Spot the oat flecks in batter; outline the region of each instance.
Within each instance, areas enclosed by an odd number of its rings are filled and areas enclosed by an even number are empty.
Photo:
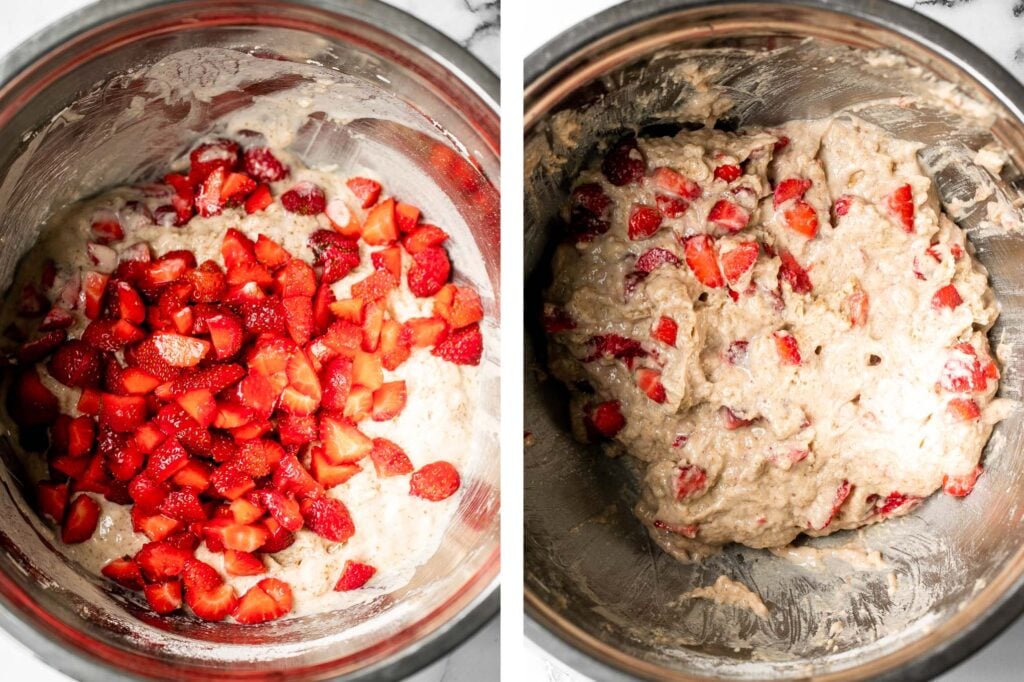
[[[824,120],[791,122],[778,130],[728,133],[706,129],[661,139],[626,140],[611,147],[601,162],[580,174],[565,214],[572,237],[557,249],[545,312],[553,373],[574,389],[573,416],[578,436],[610,439],[647,464],[643,496],[636,511],[660,546],[682,560],[708,555],[731,541],[754,547],[784,547],[800,534],[824,535],[905,514],[938,489],[964,496],[974,486],[982,450],[994,423],[1006,415],[1007,401],[994,399],[999,375],[985,335],[999,313],[983,267],[975,261],[964,233],[943,214],[916,157],[918,147],[846,114]]]

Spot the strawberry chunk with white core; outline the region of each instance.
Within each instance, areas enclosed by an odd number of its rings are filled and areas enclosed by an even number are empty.
[[[290,573],[271,557],[301,540],[307,561],[321,562],[358,535],[369,553],[337,581],[337,590],[358,589],[371,577],[377,552],[389,563],[388,589],[399,588],[392,571],[412,575],[421,558],[434,552],[440,534],[414,532],[404,518],[443,529],[454,509],[474,420],[476,375],[484,354],[487,296],[457,274],[446,249],[459,254],[463,239],[425,221],[417,205],[387,195],[382,180],[353,176],[335,197],[336,179],[300,167],[290,168],[269,148],[220,139],[194,148],[187,172],[166,174],[163,184],[136,188],[126,204],[118,193],[96,199],[76,228],[40,242],[42,271],[19,273],[16,299],[9,307],[9,355],[18,363],[6,405],[28,453],[41,459],[35,506],[44,521],[54,525],[72,560],[98,551],[97,528],[140,542],[132,556],[109,556],[101,572],[104,577],[143,594],[150,609],[161,616],[183,610],[203,620],[258,624],[290,616],[297,595],[321,594],[315,576]],[[387,524],[357,524],[341,497],[394,519]],[[439,421],[421,404],[441,391],[454,415]],[[594,426],[614,436],[614,410],[600,405]],[[595,215],[608,218],[600,191],[579,197]],[[451,460],[423,461],[422,441],[447,451]],[[628,148],[616,172],[644,176]],[[223,569],[195,559],[200,550],[222,555]],[[220,235],[219,251],[205,249],[206,234]],[[408,488],[382,486],[384,478],[406,479]],[[202,257],[193,252],[195,233],[203,236]],[[114,513],[108,505],[127,505],[129,514]],[[314,611],[321,599],[302,596]],[[410,303],[428,297],[425,308]]]

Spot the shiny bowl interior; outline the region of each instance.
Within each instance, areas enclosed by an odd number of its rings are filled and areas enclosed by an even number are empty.
[[[0,64],[0,280],[8,287],[15,265],[51,212],[109,186],[150,179],[203,136],[222,132],[226,119],[246,115],[254,104],[270,102],[271,119],[288,132],[289,150],[311,166],[335,165],[341,174],[363,168],[376,172],[396,195],[415,197],[427,216],[450,232],[456,280],[471,281],[483,293],[488,338],[471,465],[463,474],[464,495],[441,547],[404,588],[349,610],[293,619],[251,628],[202,622],[190,617],[154,618],[136,596],[104,581],[78,574],[40,530],[5,434],[0,444],[0,554],[0,624],[49,663],[80,679],[112,679],[116,677],[259,679],[319,679],[347,674],[354,678],[397,679],[438,657],[492,616],[497,610],[499,474],[498,442],[499,140],[495,77],[452,42],[403,13],[378,2],[256,1],[205,0],[162,3],[131,0],[91,6],[40,33]],[[278,98],[316,82],[327,84],[305,109]]]
[[[1012,160],[998,180],[1006,196],[1020,198],[1024,146],[1021,85],[971,46],[918,14],[887,3],[789,1],[717,3],[653,1],[625,3],[568,31],[528,59],[525,107],[525,223],[526,319],[525,428],[532,436],[525,450],[525,581],[529,636],[595,679],[696,679],[904,679],[929,677],[962,659],[997,633],[1022,610],[1024,457],[1020,410],[999,425],[985,452],[986,473],[966,500],[934,495],[912,515],[863,530],[863,544],[882,553],[888,569],[863,572],[829,562],[825,570],[807,570],[763,551],[732,547],[706,562],[684,566],[657,549],[631,511],[639,490],[631,468],[571,439],[565,390],[544,372],[545,340],[539,324],[541,294],[550,277],[547,261],[560,228],[558,213],[574,173],[590,158],[599,141],[627,129],[653,134],[677,131],[692,93],[672,76],[682,49],[739,47],[773,53],[770,70],[751,73],[737,62],[713,79],[732,93],[736,105],[722,118],[730,128],[825,116],[851,104],[917,92],[911,80],[862,78],[847,49],[887,48],[962,90],[998,113],[988,130],[924,111],[900,132],[931,145],[950,143],[971,150],[995,139],[1009,152]],[[1001,396],[1020,399],[1024,360],[1021,333],[1024,238],[980,227],[975,214],[960,217],[989,275],[1003,312],[990,337],[1004,361]],[[766,602],[771,616],[766,622],[738,609],[678,597],[725,574],[746,584]],[[950,172],[935,178],[944,200],[974,189],[967,172]],[[849,532],[808,543],[823,548],[858,540]],[[820,59],[819,48],[839,57],[834,62]]]

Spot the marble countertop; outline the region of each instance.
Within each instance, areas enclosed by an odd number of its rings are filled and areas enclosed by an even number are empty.
[[[500,0],[384,0],[411,13],[466,47],[479,59],[496,73],[500,72],[499,56]],[[494,618],[488,625],[450,654],[409,678],[407,682],[472,682],[498,679],[499,641],[498,619]],[[89,4],[92,0],[48,0],[40,3],[4,3],[5,20],[0,23],[0,54],[5,53],[39,30],[68,13]],[[70,678],[49,667],[7,634],[0,630],[0,649],[4,656],[4,679],[29,679],[35,682],[70,682]]]
[[[961,35],[983,50],[1019,79],[1024,81],[1024,0],[894,0],[900,4],[917,10]],[[1021,671],[1024,667],[1024,618],[1022,618],[980,652],[938,679],[942,682],[969,682],[975,680],[990,682],[1009,682],[1021,679]],[[556,3],[547,3],[543,31],[539,27],[515,42],[528,54],[576,23],[611,6],[619,4],[618,0],[561,0]],[[524,678],[552,682],[585,682],[589,679],[578,674],[528,640]]]

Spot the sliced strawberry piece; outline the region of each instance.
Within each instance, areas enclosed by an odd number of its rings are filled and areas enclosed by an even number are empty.
[[[228,575],[237,576],[251,576],[260,575],[266,572],[266,568],[261,559],[252,553],[233,550],[225,550],[224,555],[224,568]]]
[[[201,388],[186,392],[176,398],[176,402],[197,422],[204,427],[210,426],[218,414],[218,407],[213,394],[209,389]]]
[[[390,273],[396,283],[400,280],[402,269],[402,249],[398,246],[393,246],[371,253],[371,261],[375,269],[384,271]]]
[[[382,364],[378,355],[362,352],[357,352],[353,360],[353,383],[367,387],[372,391],[380,387],[383,382]]]
[[[318,432],[318,424],[316,418],[312,415],[303,416],[290,414],[283,414],[278,418],[277,425],[278,436],[281,443],[286,446],[304,444],[316,439]]]
[[[722,180],[728,183],[732,182],[739,178],[742,174],[742,170],[738,165],[727,164],[716,167],[713,174],[715,178]]]
[[[954,309],[964,302],[955,286],[952,283],[941,288],[934,294],[931,304],[934,309],[939,310],[943,308]]]
[[[72,500],[62,526],[61,539],[66,544],[75,544],[84,542],[91,538],[97,526],[101,510],[99,504],[88,495],[79,495]]]
[[[390,371],[394,371],[411,356],[411,343],[409,335],[405,333],[403,326],[393,320],[386,320],[381,328],[379,350],[382,366]]]
[[[896,189],[886,200],[886,206],[891,211],[898,222],[905,232],[910,233],[914,233],[914,220],[915,208],[912,190],[908,183]]]
[[[293,296],[304,296],[311,297],[316,293],[317,285],[316,275],[311,266],[302,260],[293,258],[287,261],[275,277],[281,297],[285,298]]]
[[[186,591],[186,602],[197,617],[210,622],[219,622],[234,612],[238,601],[234,589],[226,583],[214,588],[203,592]]]
[[[644,154],[639,148],[635,137],[627,136],[616,143],[608,150],[602,163],[602,172],[611,184],[621,186],[641,181],[646,171],[646,160]]]
[[[676,343],[678,330],[678,325],[672,318],[665,316],[661,316],[654,325],[651,332],[652,338],[656,339],[669,346],[674,347]]]
[[[346,184],[360,202],[360,207],[365,209],[370,207],[376,204],[382,188],[380,183],[371,179],[357,176],[346,181]]]
[[[373,446],[370,452],[370,456],[379,477],[387,477],[412,473],[413,469],[411,462],[403,449],[392,441],[384,438],[375,438],[372,442]]]
[[[169,491],[167,486],[159,483],[149,476],[143,474],[136,477],[129,486],[129,494],[142,514],[154,514],[158,513],[159,508]]]
[[[774,192],[774,207],[778,208],[789,201],[798,200],[802,199],[811,186],[812,182],[810,180],[801,178],[791,178],[783,180],[776,185]]]
[[[234,170],[238,165],[238,157],[239,147],[237,143],[226,139],[218,139],[211,142],[201,144],[192,151],[189,156],[190,162],[189,179],[192,184],[199,184],[213,172],[217,169],[228,171]]]
[[[265,592],[275,601],[284,614],[290,612],[294,602],[292,591],[288,584],[280,580],[273,578],[266,578],[257,583],[257,587],[261,588]]]
[[[157,353],[165,363],[173,367],[183,368],[194,367],[206,356],[211,347],[210,343],[204,340],[172,333],[156,333],[151,338]]]
[[[313,499],[304,499],[301,504],[301,511],[307,527],[316,534],[334,542],[344,543],[355,534],[355,528],[348,511],[344,504],[335,499],[326,497],[320,497]]]
[[[374,421],[386,421],[392,419],[402,412],[406,404],[407,394],[405,381],[384,382],[373,394],[373,406],[371,415]]]
[[[808,203],[802,200],[797,200],[783,211],[783,218],[785,223],[789,228],[802,235],[808,238],[813,238],[817,235],[819,224],[816,210]]]
[[[199,389],[206,389],[215,394],[235,384],[245,376],[245,369],[238,364],[228,363],[209,366],[204,369],[186,374],[170,382],[168,392],[170,397],[177,397],[182,396],[191,391]]]
[[[170,518],[179,520],[185,523],[201,522],[206,520],[206,513],[199,499],[195,493],[190,491],[181,490],[170,492],[161,505],[160,510],[161,514]]]
[[[269,186],[265,184],[259,184],[246,199],[244,203],[245,212],[250,215],[264,210],[273,203],[273,198]]]
[[[449,325],[451,329],[458,329],[480,321],[483,317],[482,303],[476,291],[468,287],[457,287],[453,285],[445,285],[435,297],[434,308],[434,314],[443,318]]]
[[[143,424],[147,417],[147,407],[146,398],[139,396],[119,396],[111,394],[103,394],[101,402],[99,420],[100,425],[121,433],[131,433]]]
[[[72,325],[74,321],[74,318],[69,311],[64,308],[57,306],[48,311],[39,325],[38,331],[44,331],[63,330]]]
[[[883,499],[876,501],[876,509],[879,514],[885,516],[890,516],[901,511],[906,511],[914,507],[920,502],[921,498],[906,495],[899,492],[893,492]]]
[[[948,412],[953,416],[956,421],[967,422],[978,420],[981,416],[981,411],[978,405],[973,399],[965,398],[952,398],[947,405]]]
[[[191,460],[171,478],[174,484],[183,488],[190,488],[199,493],[204,492],[210,485],[212,470],[210,466],[197,460]]]
[[[676,500],[678,501],[697,494],[704,490],[707,484],[707,476],[705,470],[699,466],[687,464],[679,467],[676,475],[675,492]]]
[[[251,178],[243,173],[229,173],[225,178],[221,192],[221,200],[225,206],[236,206],[242,203],[246,197],[254,191],[257,187],[257,183]]]
[[[124,557],[119,559],[114,559],[102,567],[101,573],[106,577],[129,589],[136,590],[143,589],[145,583],[138,565],[135,561],[128,557]]]
[[[340,464],[333,464],[327,457],[322,447],[317,446],[311,449],[311,472],[316,481],[326,489],[342,484],[361,471],[361,465],[352,463]]]
[[[190,592],[205,592],[219,587],[224,581],[218,572],[209,564],[194,558],[188,558],[183,562],[181,571],[182,581],[186,590]]]
[[[229,462],[216,469],[211,477],[211,486],[216,493],[225,499],[236,500],[255,488],[255,483],[250,475],[243,471],[241,467],[233,462]]]
[[[102,311],[109,279],[110,275],[97,272],[88,272],[84,274],[83,287],[85,304],[84,311],[87,318],[91,320],[98,319]]]
[[[685,214],[690,205],[686,200],[676,197],[658,194],[655,198],[656,205],[661,214],[665,217],[671,219],[678,218]]]
[[[420,210],[415,206],[405,203],[400,202],[395,205],[396,222],[400,232],[404,234],[410,232],[416,228],[420,218]]]
[[[36,369],[34,367],[17,375],[13,391],[8,396],[8,410],[14,420],[18,425],[27,427],[47,425],[53,422],[59,414],[60,404],[58,400],[42,382]]]
[[[326,198],[323,190],[312,182],[304,181],[295,185],[281,196],[281,202],[286,211],[307,216],[322,213],[326,207]]]
[[[334,588],[335,591],[351,591],[363,587],[372,577],[377,572],[374,567],[364,563],[347,560],[343,568],[342,573],[337,582]]]
[[[721,269],[726,281],[731,285],[737,284],[744,275],[754,267],[759,253],[759,244],[755,241],[747,241],[736,244],[734,248],[720,253],[719,258],[721,265]]]
[[[435,346],[446,338],[448,331],[447,325],[444,320],[436,317],[429,318],[411,318],[405,322],[404,327],[407,332],[413,348],[425,348]]]
[[[745,340],[737,340],[730,343],[724,355],[725,361],[732,365],[746,366],[749,342]]]
[[[145,464],[146,456],[132,440],[125,438],[110,451],[105,454],[105,460],[106,468],[117,481],[132,481]]]
[[[275,466],[281,461],[285,454],[283,447],[275,441],[267,439],[253,439],[240,444],[233,462],[240,470],[254,478],[261,478],[270,474]]]
[[[161,444],[150,456],[146,466],[145,475],[150,479],[159,483],[166,481],[186,466],[188,459],[188,454],[176,438],[170,437]]]
[[[320,427],[320,439],[324,445],[324,450],[328,460],[332,464],[347,464],[357,462],[365,456],[369,454],[373,446],[371,439],[362,433],[354,424],[343,419],[325,415],[321,418]]]
[[[275,182],[283,179],[288,176],[289,169],[278,160],[271,150],[265,147],[250,147],[243,153],[243,163],[246,173],[261,182],[266,183]]]
[[[62,329],[44,334],[37,338],[23,344],[19,347],[17,355],[19,364],[26,365],[34,364],[48,355],[63,344],[67,337],[67,332]]]
[[[398,281],[393,277],[391,273],[385,270],[376,270],[364,279],[353,284],[351,291],[352,296],[363,301],[376,301],[387,297],[398,285]]]
[[[344,417],[353,422],[358,422],[370,416],[372,408],[372,391],[364,386],[354,386],[351,390],[349,395],[346,401],[343,413]]]
[[[432,247],[440,247],[441,244],[448,239],[449,235],[440,228],[433,225],[424,225],[411,230],[403,240],[402,244],[405,249],[410,255],[414,255]]]
[[[602,357],[611,357],[625,361],[628,365],[632,359],[646,356],[647,352],[643,350],[639,341],[613,334],[592,337],[590,341],[593,352],[583,362],[590,362]]]
[[[313,300],[313,310],[314,334],[321,334],[326,331],[332,319],[331,305],[335,302],[335,296],[330,286],[325,283],[318,288]]]
[[[687,238],[684,245],[685,261],[696,279],[702,284],[710,288],[717,288],[724,286],[724,280],[720,271],[716,256],[715,239],[708,235],[698,235]]]
[[[58,525],[63,522],[69,497],[68,485],[45,481],[38,483],[36,489],[38,506],[41,514],[48,516]]]
[[[395,204],[394,199],[389,198],[373,208],[367,216],[362,229],[362,239],[371,245],[388,245],[398,239],[399,233],[395,217]]]
[[[260,586],[254,586],[240,598],[231,615],[241,624],[257,624],[267,622],[281,617],[286,613]]]
[[[840,511],[843,505],[853,490],[853,486],[847,480],[843,480],[837,489],[829,515],[822,525],[817,527],[812,526],[817,530],[821,530],[829,526]]]
[[[450,274],[450,263],[444,250],[438,247],[429,247],[413,255],[413,263],[407,274],[408,286],[414,295],[422,297],[434,296],[447,281]]]
[[[640,240],[649,238],[655,234],[661,227],[663,218],[662,215],[656,208],[639,204],[634,204],[631,208],[628,223],[628,235],[631,240]]]
[[[228,174],[223,168],[215,168],[205,178],[196,193],[195,204],[198,214],[203,217],[211,217],[220,214],[226,202],[226,198],[223,193],[225,184]]]
[[[294,296],[282,299],[280,306],[283,311],[285,326],[288,334],[297,344],[304,345],[308,342],[314,332],[314,321],[313,302],[311,298],[306,296]]]
[[[664,386],[661,381],[661,373],[656,370],[645,368],[641,368],[636,371],[635,381],[638,387],[652,400],[657,403],[664,403],[667,398]]]
[[[781,263],[779,271],[779,279],[780,283],[784,281],[788,283],[794,293],[802,294],[811,292],[813,288],[812,284],[807,272],[789,251],[781,248],[778,253]]]
[[[364,318],[362,326],[362,334],[361,349],[367,352],[371,352],[376,351],[379,344],[379,339],[385,318],[385,309],[382,302],[369,302],[364,309]]]
[[[158,514],[146,516],[138,506],[132,508],[132,513],[133,529],[137,532],[145,534],[151,541],[158,542],[164,540],[181,527],[181,523],[176,520],[168,518]]]
[[[780,330],[773,333],[773,337],[780,360],[783,364],[796,365],[801,364],[801,356],[797,339],[791,333]]]
[[[255,245],[249,238],[235,228],[229,228],[226,232],[222,242],[221,253],[225,266],[229,270],[234,269],[245,263],[256,261]]]
[[[942,488],[945,493],[955,497],[964,497],[971,493],[975,486],[978,478],[984,470],[981,466],[977,466],[973,471],[965,475],[955,476],[943,475]]]
[[[729,407],[724,406],[719,409],[719,414],[722,420],[725,430],[734,430],[748,426],[754,423],[757,419],[747,419],[740,416]]]
[[[145,599],[155,613],[162,615],[167,615],[181,608],[182,602],[181,585],[179,581],[173,580],[164,582],[147,584],[144,588]]]
[[[124,238],[124,232],[121,224],[117,216],[113,211],[106,210],[96,211],[93,217],[90,228],[92,238],[96,240],[99,244],[105,245],[120,241]]]
[[[215,357],[219,360],[227,359],[233,356],[241,349],[244,339],[244,330],[241,322],[235,315],[225,312],[205,318],[205,322],[210,335]]]
[[[291,532],[297,531],[303,527],[304,523],[298,502],[278,491],[266,489],[254,491],[248,494],[248,499],[253,500],[268,511],[272,518],[276,520],[282,527]]]
[[[265,528],[257,525],[230,524],[219,531],[225,549],[249,552],[253,552],[261,548],[269,535]]]
[[[410,478],[410,494],[429,501],[440,501],[452,496],[459,488],[461,484],[458,472],[452,464],[443,460],[430,463],[415,471]]]
[[[723,228],[730,233],[735,233],[740,231],[746,227],[750,219],[750,215],[747,210],[735,203],[723,199],[714,204],[708,215],[708,222]]]
[[[674,170],[666,167],[660,167],[655,169],[652,175],[652,183],[661,190],[691,200],[699,199],[703,193],[699,184]]]
[[[298,461],[294,455],[286,454],[278,464],[273,476],[273,487],[286,495],[292,494],[301,499],[305,497],[322,495],[323,490]]]
[[[680,262],[679,258],[672,252],[664,248],[656,247],[646,251],[637,259],[635,267],[637,271],[649,274],[659,267],[667,264],[678,266]]]
[[[480,363],[483,351],[483,338],[477,323],[455,330],[453,330],[441,341],[435,347],[432,354],[455,364],[476,366]]]
[[[322,404],[324,409],[334,412],[342,412],[351,389],[353,372],[352,361],[344,357],[336,357],[329,361],[324,367],[321,374],[323,391],[322,392]]]
[[[621,411],[621,404],[615,400],[598,403],[589,407],[585,415],[585,419],[589,427],[598,434],[606,438],[612,438],[625,426],[626,421]]]

